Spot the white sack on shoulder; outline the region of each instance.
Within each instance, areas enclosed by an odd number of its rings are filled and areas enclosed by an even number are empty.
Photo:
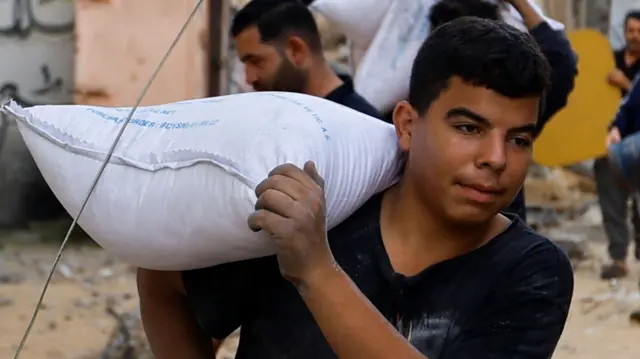
[[[526,26],[524,25],[522,17],[514,7],[508,4],[507,3],[503,11],[503,17],[505,21],[511,25],[516,27],[523,31],[527,30]],[[560,30],[564,32],[565,28],[564,24],[554,19],[550,18],[545,15],[543,11],[540,7],[535,1],[530,0],[528,1],[536,12],[555,30]],[[505,4],[502,0],[492,0],[499,3]]]
[[[262,92],[233,95],[140,108],[135,112],[79,221],[83,229],[103,247],[125,260],[140,267],[162,270],[186,270],[273,254],[275,250],[265,234],[250,231],[246,223],[256,201],[254,189],[274,167],[288,162],[301,166],[308,160],[315,160],[319,173],[325,178],[328,225],[331,229],[341,222],[373,195],[391,186],[396,180],[401,163],[393,126],[327,100],[301,94]],[[110,108],[90,106],[40,106],[24,109],[12,102],[11,108],[20,115],[18,124],[25,141],[45,179],[62,204],[72,216],[77,215],[102,162],[131,108]]]
[[[355,89],[381,112],[386,112],[392,109],[398,101],[405,100],[408,96],[411,68],[415,57],[420,47],[430,32],[430,25],[428,19],[430,11],[436,0],[394,0],[387,13],[376,36],[358,66],[354,79]],[[512,6],[504,6],[503,15],[506,22],[515,26],[522,30],[526,30],[521,17]],[[553,28],[563,30],[564,26],[560,23],[545,17]],[[537,11],[542,15],[542,10],[536,5],[532,3]]]
[[[366,48],[370,45],[379,29],[385,15],[394,0],[314,0],[310,6],[310,8],[320,13],[351,41],[358,48]]]

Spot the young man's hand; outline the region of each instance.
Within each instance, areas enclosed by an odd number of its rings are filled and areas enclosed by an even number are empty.
[[[258,198],[255,207],[256,211],[250,216],[248,222],[251,229],[255,231],[264,230],[274,242],[277,248],[277,256],[282,275],[296,286],[303,285],[312,278],[320,277],[328,271],[335,270],[336,266],[327,241],[324,190],[324,181],[317,172],[314,163],[309,161],[304,166],[304,170],[291,164],[287,164],[276,167],[263,182],[256,187],[256,194]]]

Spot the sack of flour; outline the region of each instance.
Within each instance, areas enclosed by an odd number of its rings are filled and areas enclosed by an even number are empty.
[[[336,226],[373,195],[396,182],[401,163],[394,128],[388,124],[324,99],[294,93],[256,92],[139,108],[128,125],[88,204],[79,220],[81,227],[101,246],[134,265],[156,270],[186,270],[273,254],[275,249],[263,233],[254,233],[248,229],[247,218],[253,210],[256,199],[254,189],[274,167],[288,162],[300,166],[312,159],[325,180],[328,228]],[[71,216],[77,214],[99,169],[130,109],[74,105],[38,106],[26,109],[12,103],[9,108],[17,114],[20,131],[46,181]]]
[[[419,48],[430,32],[430,25],[428,19],[432,6],[439,1],[447,0],[394,0],[386,13],[378,31],[358,66],[354,80],[356,90],[379,110],[385,112],[391,110],[397,102],[407,99],[412,65]],[[506,22],[525,31],[526,29],[519,14],[511,5],[503,6],[503,17]],[[553,28],[563,30],[564,26],[557,21],[545,18]],[[535,3],[531,2],[535,10],[542,15],[542,11]],[[358,22],[355,16],[351,21]]]
[[[314,0],[309,7],[321,14],[335,26],[339,32],[343,33],[351,42],[357,48],[361,48],[365,49],[370,45],[379,29],[385,15],[394,0]]]

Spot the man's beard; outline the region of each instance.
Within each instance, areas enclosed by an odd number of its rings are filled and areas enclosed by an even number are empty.
[[[282,61],[270,84],[262,84],[258,83],[253,86],[256,91],[278,91],[289,92],[304,93],[307,83],[308,73],[305,71],[298,68],[285,57]]]
[[[635,56],[640,55],[640,41],[639,41],[635,39],[632,39],[627,41],[627,50],[634,54]]]

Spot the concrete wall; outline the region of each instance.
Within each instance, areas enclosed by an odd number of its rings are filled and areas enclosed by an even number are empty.
[[[10,97],[26,105],[75,103],[114,106],[125,106],[133,104],[195,5],[197,1],[120,0],[100,1],[59,0],[0,0],[0,99]],[[0,227],[21,227],[31,219],[46,217],[62,209],[42,178],[12,120],[0,117]],[[208,19],[207,6],[203,6],[166,63],[144,100],[142,105],[164,103],[206,96],[208,79]]]
[[[0,100],[10,97],[26,105],[72,103],[73,97],[74,33],[74,0],[2,0],[0,4]],[[27,220],[37,217],[45,217],[61,211],[59,205],[48,189],[24,144],[12,119],[0,116],[0,227],[13,227],[25,225]]]
[[[128,106],[133,105],[196,4],[197,0],[111,0],[107,1],[78,1],[76,8],[76,55],[75,78],[76,86],[75,103],[107,106]],[[154,81],[143,101],[143,105],[160,104],[208,96],[208,7],[205,1]]]
[[[611,0],[587,0],[586,5],[586,27],[592,28],[598,30],[604,34],[608,34],[610,26],[609,22],[610,14]]]

